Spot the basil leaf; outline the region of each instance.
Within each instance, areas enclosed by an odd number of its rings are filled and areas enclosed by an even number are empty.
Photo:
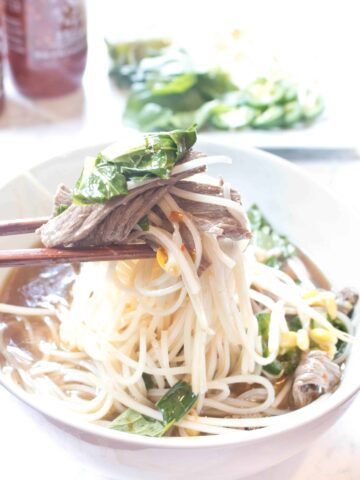
[[[169,423],[169,422],[178,421],[187,414],[197,400],[198,396],[192,392],[191,386],[186,381],[178,381],[156,404],[156,405],[163,415],[164,422]]]
[[[115,196],[122,195],[126,195],[128,192],[126,178],[122,173],[118,166],[107,162],[100,154],[95,158],[87,157],[84,168],[80,177],[76,183],[73,192],[73,203],[78,204],[101,203],[106,201]]]
[[[169,178],[173,167],[196,142],[196,127],[193,126],[185,130],[176,130],[168,132],[150,133],[144,135],[144,143],[110,160],[121,168],[121,172],[125,175],[127,179],[133,179],[137,176],[144,178],[145,175],[150,178],[154,176],[162,178]]]
[[[160,437],[164,435],[174,422],[170,422],[166,424],[162,422],[152,419],[141,414],[131,409],[128,409],[112,421],[109,428],[116,430],[124,432],[129,433],[152,437]]]
[[[199,90],[205,98],[209,100],[217,98],[229,92],[238,90],[238,88],[231,80],[230,75],[226,72],[218,69],[218,70],[211,71],[198,74],[198,86]]]
[[[296,249],[289,241],[286,236],[276,233],[255,204],[247,212],[252,229],[252,243],[256,246],[266,251],[274,250],[276,252],[264,262],[268,265],[275,268],[280,268],[283,264],[285,260],[295,255],[296,255]]]
[[[177,161],[181,159],[197,140],[196,127],[193,126],[185,130],[173,130],[175,131],[144,134],[144,143],[127,151],[114,158],[107,158],[100,153],[96,158],[89,157],[85,162],[84,169],[73,190],[73,202],[80,205],[104,202],[115,196],[128,194],[127,180],[140,181],[150,178],[158,177],[166,179],[170,177],[172,169]]]
[[[151,95],[157,95],[178,94],[184,92],[191,88],[197,81],[197,77],[192,73],[184,73],[184,74],[172,77],[168,79],[157,80],[152,84],[151,89]]]
[[[136,127],[143,131],[167,130],[171,125],[173,117],[173,112],[169,108],[160,106],[159,104],[151,102],[147,103],[138,110],[133,110],[129,107],[130,101],[129,99],[128,105],[124,114],[124,120],[126,124]],[[191,120],[180,125],[174,125],[175,128],[186,128],[189,124],[196,123]]]
[[[153,437],[160,437],[164,435],[175,422],[180,420],[184,416],[185,416],[197,400],[198,396],[193,393],[189,384],[184,381],[178,381],[156,404],[163,416],[163,422],[147,417],[131,409],[128,409],[112,421],[109,428],[124,432]],[[143,374],[143,378],[146,384],[147,388],[152,388],[147,386],[147,382],[152,381],[151,375]]]

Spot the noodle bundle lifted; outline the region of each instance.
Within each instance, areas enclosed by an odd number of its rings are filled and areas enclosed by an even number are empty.
[[[208,156],[193,150],[196,140],[196,129],[192,127],[186,130],[145,134],[138,144],[125,149],[121,143],[112,145],[96,156],[87,158],[82,174],[74,187],[58,186],[52,218],[37,231],[46,247],[86,247],[130,243],[148,243],[155,251],[155,259],[86,263],[75,269],[70,266],[39,268],[24,275],[21,269],[12,276],[2,295],[0,326],[2,372],[33,395],[38,394],[81,419],[123,432],[154,437],[233,433],[286,421],[292,410],[305,406],[335,389],[340,381],[350,343],[354,342],[352,317],[359,296],[349,288],[336,293],[316,274],[311,262],[283,235],[277,233],[255,204],[246,212],[239,193],[221,178],[209,177],[205,172],[209,165],[219,163],[227,164],[232,161],[224,156]]]

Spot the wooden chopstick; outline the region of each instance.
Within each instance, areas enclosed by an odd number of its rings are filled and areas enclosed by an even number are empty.
[[[0,236],[14,235],[21,234],[33,233],[38,228],[49,220],[50,217],[37,217],[39,218],[18,219],[14,220],[10,220],[0,221]]]
[[[47,265],[65,263],[118,260],[141,259],[151,258],[155,256],[155,252],[148,246],[144,244],[136,244],[132,245],[125,245],[109,247],[77,248],[68,248],[64,249],[56,248],[37,248],[9,250],[0,250],[0,267]]]

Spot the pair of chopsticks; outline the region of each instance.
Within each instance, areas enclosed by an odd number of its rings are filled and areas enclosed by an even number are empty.
[[[155,255],[153,250],[148,246],[144,244],[133,244],[108,247],[78,248],[36,248],[24,249],[0,250],[0,267],[25,266],[44,265],[65,263],[122,260],[151,258]],[[20,219],[5,221],[0,221],[0,236],[5,236],[32,233],[38,228],[49,220],[47,216],[38,218]]]

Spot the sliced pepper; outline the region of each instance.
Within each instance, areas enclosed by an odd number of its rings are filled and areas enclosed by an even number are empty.
[[[268,108],[262,113],[253,121],[252,126],[256,128],[269,128],[281,125],[284,115],[284,108],[279,105],[273,105]]]
[[[213,125],[217,128],[224,130],[234,130],[243,128],[251,124],[255,118],[256,114],[256,110],[254,108],[246,106],[242,106],[237,108],[229,110],[230,111],[219,113],[214,115],[211,120]]]

